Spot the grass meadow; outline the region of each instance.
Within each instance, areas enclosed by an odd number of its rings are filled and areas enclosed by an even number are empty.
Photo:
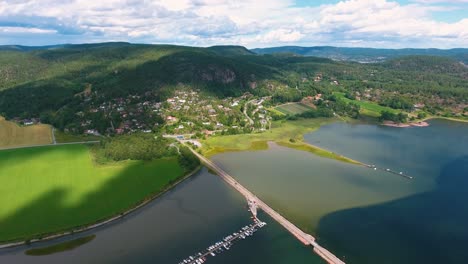
[[[82,145],[69,145],[6,150],[0,151],[0,198],[2,202],[0,209],[0,242],[29,239],[91,223],[113,216],[130,208],[164,189],[184,175],[184,170],[179,164],[176,158],[167,158],[149,162],[135,161],[127,161],[115,163],[108,165],[95,165],[89,147]]]
[[[399,113],[399,111],[389,107],[379,105],[376,103],[365,101],[352,100],[344,96],[344,93],[340,93],[336,92],[334,94],[339,98],[344,101],[348,103],[351,102],[356,104],[360,106],[361,107],[360,112],[362,115],[366,115],[372,117],[380,117],[382,111],[388,111],[394,113]]]

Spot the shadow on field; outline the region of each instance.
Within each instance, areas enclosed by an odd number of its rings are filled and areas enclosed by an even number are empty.
[[[437,180],[437,188],[430,192],[420,194],[378,205],[335,212],[324,217],[320,220],[318,231],[319,236],[326,238],[319,242],[339,256],[345,256],[346,263],[465,263],[468,258],[468,208],[466,191],[468,186],[468,156],[463,156],[443,166]]]
[[[72,190],[61,188],[52,188],[46,193],[38,197],[26,206],[19,208],[11,215],[0,220],[0,241],[19,240],[31,237],[31,234],[38,234],[34,237],[40,237],[47,233],[56,232],[85,223],[89,224],[107,218],[136,205],[160,191],[184,175],[184,171],[178,164],[177,159],[168,159],[160,162],[137,162],[128,166],[97,189],[90,183],[90,192],[83,196],[78,203],[70,206],[65,203]],[[32,151],[29,155],[23,154],[26,161],[42,152]],[[28,190],[17,190],[18,193],[26,193]],[[7,165],[0,161],[0,168]],[[31,185],[23,188],[33,188]],[[15,177],[15,175],[8,175],[8,177]],[[40,177],[45,175],[34,175]]]

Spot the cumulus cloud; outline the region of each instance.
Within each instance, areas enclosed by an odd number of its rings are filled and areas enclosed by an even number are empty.
[[[298,7],[293,0],[164,0],[150,1],[128,0],[22,0],[0,0],[0,40],[6,44],[39,44],[53,44],[49,42],[91,42],[116,40],[151,43],[172,43],[190,45],[240,44],[250,47],[282,45],[286,44],[313,45],[409,47],[466,47],[468,43],[468,17],[453,23],[437,21],[432,18],[432,12],[448,12],[453,8],[461,9],[466,1],[417,0],[405,5],[389,0],[352,0],[326,5],[306,7]],[[14,30],[22,34],[22,38],[15,38]],[[27,34],[32,35],[28,40]]]

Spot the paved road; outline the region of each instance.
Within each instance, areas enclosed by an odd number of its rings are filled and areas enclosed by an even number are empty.
[[[87,144],[96,144],[101,142],[99,141],[81,141],[83,142],[79,142],[61,143],[56,143],[35,145],[21,146],[12,147],[0,148],[0,150],[9,150],[13,149],[32,148],[38,147],[53,146],[68,145]]]
[[[254,122],[249,116],[247,113],[247,108],[249,104],[253,101],[255,100],[250,100],[252,101],[248,101],[244,106],[244,110],[243,112],[246,117],[248,120],[251,126],[252,124],[253,126]]]
[[[217,172],[220,177],[233,187],[244,196],[249,201],[255,201],[255,202],[259,208],[269,215],[286,229],[305,245],[311,245],[314,247],[314,251],[326,261],[332,264],[344,264],[344,262],[339,259],[333,254],[321,246],[316,242],[314,237],[304,232],[261,200],[257,197],[251,192],[243,186],[232,177],[214,163],[205,157],[195,151],[189,147],[189,148],[201,161],[203,163],[214,171]]]

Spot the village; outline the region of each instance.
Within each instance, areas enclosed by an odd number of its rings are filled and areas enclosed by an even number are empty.
[[[171,97],[163,100],[156,94],[148,92],[142,95],[130,95],[126,97],[120,97],[108,100],[104,100],[98,96],[96,91],[93,95],[83,97],[82,106],[82,111],[75,113],[74,125],[64,129],[65,132],[98,136],[105,135],[118,135],[136,133],[150,133],[157,130],[167,134],[188,134],[198,138],[205,138],[216,134],[225,135],[230,134],[249,133],[255,131],[266,131],[270,126],[271,118],[262,104],[269,98],[254,99],[253,95],[247,93],[239,97],[231,97],[223,99],[219,99],[213,96],[200,93],[200,90],[185,88],[176,90]],[[40,118],[16,120],[19,124],[28,125],[40,123]]]

